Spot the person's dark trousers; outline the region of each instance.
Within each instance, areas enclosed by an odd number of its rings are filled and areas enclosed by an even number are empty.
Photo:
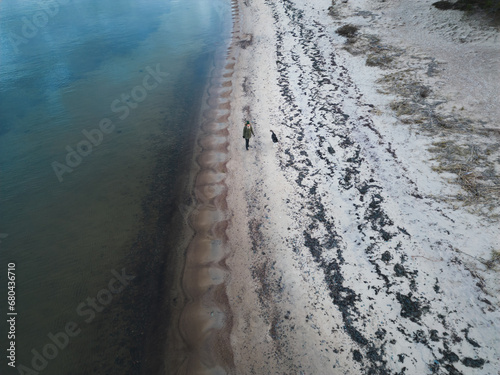
[[[245,138],[246,146],[246,150],[248,150],[249,146],[249,138]]]

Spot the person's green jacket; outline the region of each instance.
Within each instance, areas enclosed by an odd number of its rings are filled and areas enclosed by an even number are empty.
[[[243,131],[243,138],[248,139],[250,139],[253,134],[255,137],[252,126],[248,127],[245,124]]]

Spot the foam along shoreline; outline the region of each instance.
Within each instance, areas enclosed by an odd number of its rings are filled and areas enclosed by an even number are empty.
[[[210,73],[211,78],[203,102],[200,120],[200,131],[197,141],[197,151],[194,158],[193,197],[195,202],[190,211],[188,222],[194,234],[186,250],[181,286],[185,303],[180,313],[178,329],[182,342],[178,347],[183,347],[177,354],[183,358],[175,373],[180,374],[230,374],[235,366],[230,343],[230,333],[232,326],[232,316],[226,294],[226,284],[229,274],[225,261],[231,252],[227,242],[228,210],[226,201],[227,187],[225,180],[227,171],[226,165],[229,158],[228,150],[229,116],[231,109],[230,97],[234,64],[230,46],[226,54],[219,54]],[[237,27],[238,7],[233,2],[233,28]]]

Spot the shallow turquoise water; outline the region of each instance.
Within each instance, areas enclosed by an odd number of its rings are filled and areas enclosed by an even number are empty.
[[[6,282],[8,262],[16,264],[16,363],[31,368],[39,366],[42,374],[139,373],[140,369],[131,341],[136,333],[127,324],[140,310],[145,322],[150,311],[143,306],[134,306],[127,293],[138,295],[138,285],[147,285],[148,273],[161,268],[160,256],[150,259],[151,255],[169,251],[162,238],[168,235],[169,227],[158,228],[169,220],[165,213],[175,208],[177,176],[185,171],[192,153],[192,138],[197,129],[196,116],[214,54],[227,44],[230,26],[230,3],[225,0],[146,1],[108,0],[23,1],[3,0],[0,4],[0,221],[0,281]],[[47,344],[56,345],[49,335],[64,331],[68,323],[75,323],[80,332],[55,354]],[[126,284],[113,284],[124,267],[135,279]],[[143,275],[131,265],[144,251],[140,265],[151,266]],[[0,373],[19,373],[7,366],[3,360]],[[0,338],[6,337],[7,327],[3,321]],[[32,362],[39,352],[46,360]],[[5,338],[0,341],[2,350],[10,342]],[[2,302],[2,313],[7,311],[6,303]]]

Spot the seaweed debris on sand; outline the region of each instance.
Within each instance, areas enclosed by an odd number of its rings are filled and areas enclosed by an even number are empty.
[[[252,35],[252,43],[240,42],[234,73],[230,121],[227,202],[231,217],[227,232],[232,254],[226,261],[231,275],[227,288],[233,319],[231,338],[236,373],[351,374],[417,374],[432,373],[497,375],[500,364],[499,277],[495,257],[498,252],[498,198],[499,176],[498,107],[494,101],[498,93],[498,30],[476,20],[433,8],[430,1],[391,0],[383,1],[349,0],[344,2],[292,0],[279,1],[240,1],[242,42]],[[246,153],[240,148],[240,125],[250,117],[256,131],[255,147]],[[280,133],[280,141],[275,146],[266,134],[272,129]]]

